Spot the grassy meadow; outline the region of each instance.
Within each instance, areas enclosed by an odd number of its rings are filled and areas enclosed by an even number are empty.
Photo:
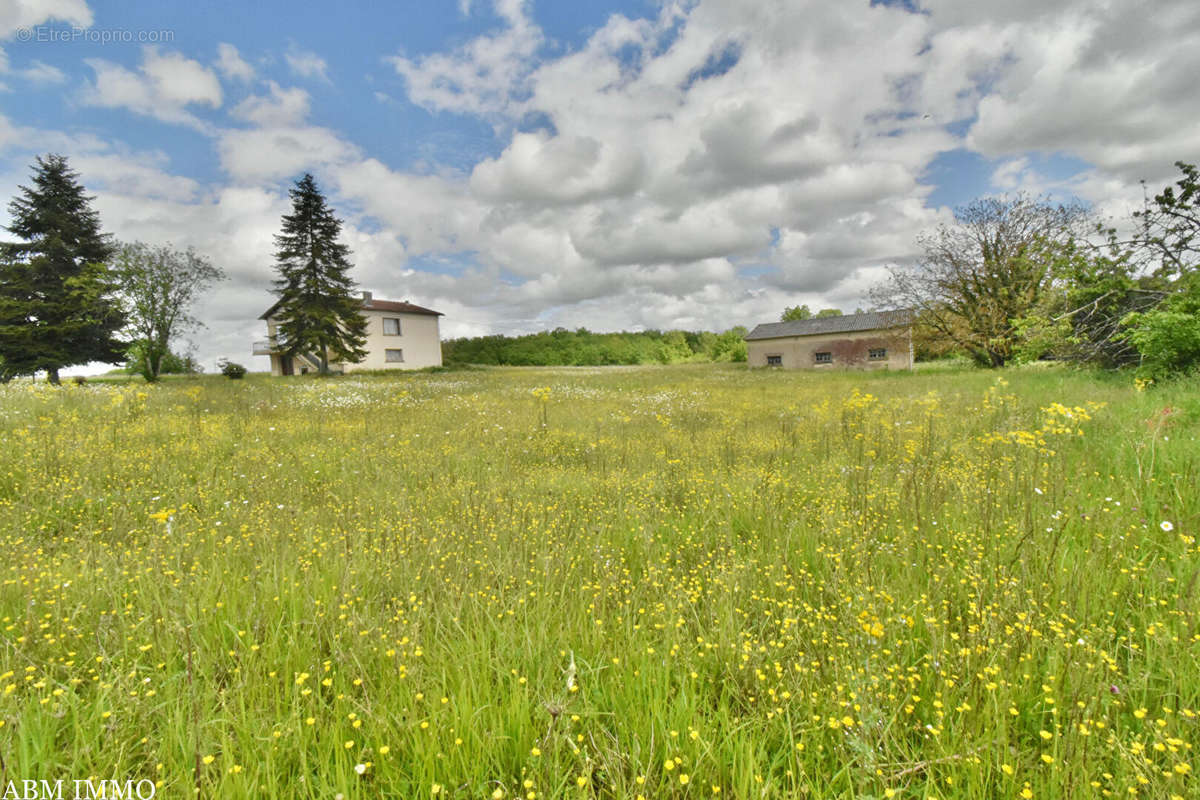
[[[0,388],[0,786],[23,779],[154,779],[163,798],[980,798],[1199,797],[1200,612],[1200,382],[1137,389],[1128,377],[1043,369],[804,374],[707,365],[592,369],[506,369],[324,379],[260,377],[54,387],[16,382]]]

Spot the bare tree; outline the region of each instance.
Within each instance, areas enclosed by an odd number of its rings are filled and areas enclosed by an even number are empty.
[[[1184,174],[1173,187],[1167,186],[1151,200],[1145,199],[1143,210],[1133,215],[1139,226],[1134,242],[1152,253],[1159,261],[1157,272],[1161,275],[1171,278],[1186,274],[1200,264],[1200,169],[1195,165],[1179,161],[1175,164]]]
[[[874,294],[874,302],[884,307],[913,309],[917,322],[966,351],[979,364],[992,367],[1003,366],[1011,356],[1018,337],[1017,324],[1033,310],[1052,281],[1055,261],[1067,253],[1076,237],[1085,233],[1089,215],[1083,206],[1076,204],[1052,204],[1048,199],[1021,195],[978,199],[956,211],[954,224],[941,226],[917,239],[924,256],[914,265],[892,265],[888,283]]]

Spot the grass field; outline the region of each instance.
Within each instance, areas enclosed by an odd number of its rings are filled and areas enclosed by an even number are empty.
[[[0,790],[20,779],[155,779],[158,797],[396,798],[1195,797],[1200,700],[1200,491],[1200,383],[1136,389],[1129,379],[1051,369],[817,375],[698,365],[692,368],[518,369],[328,379],[200,379],[148,385],[0,386]]]

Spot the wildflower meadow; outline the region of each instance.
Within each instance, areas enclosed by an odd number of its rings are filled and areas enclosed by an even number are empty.
[[[496,369],[336,378],[206,378],[54,387],[17,381],[0,388],[0,789],[22,780],[153,781],[158,798],[972,798],[1199,797],[1200,612],[1200,383],[1156,384],[1052,366],[999,372],[939,367],[908,373],[754,371],[732,365],[594,369]]]

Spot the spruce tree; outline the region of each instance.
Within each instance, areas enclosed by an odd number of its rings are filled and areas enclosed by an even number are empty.
[[[58,383],[60,368],[95,361],[122,362],[127,344],[115,337],[126,322],[120,304],[114,295],[117,287],[106,262],[115,248],[109,237],[101,232],[99,217],[65,157],[53,154],[37,158],[31,187],[22,186],[8,207],[12,221],[6,230],[25,241],[0,245],[0,380],[45,370],[51,383]]]
[[[329,361],[358,362],[365,358],[366,318],[361,314],[362,301],[354,292],[355,285],[348,274],[351,267],[348,248],[338,241],[342,224],[327,205],[311,174],[306,173],[289,192],[293,204],[292,213],[282,217],[282,232],[275,237],[277,270],[280,276],[273,284],[280,298],[275,312],[283,344],[281,351],[288,357],[310,352],[320,360],[322,374],[327,374]]]

